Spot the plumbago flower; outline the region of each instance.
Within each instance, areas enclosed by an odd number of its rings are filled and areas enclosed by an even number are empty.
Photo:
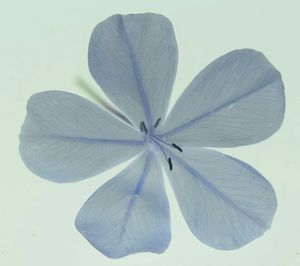
[[[82,207],[76,218],[76,226],[80,233],[96,248],[108,257],[117,258],[138,252],[150,252],[161,253],[168,247],[170,240],[170,220],[169,207],[164,188],[162,166],[166,171],[184,217],[192,233],[202,242],[216,249],[230,250],[238,248],[262,235],[271,225],[277,204],[275,193],[270,183],[259,173],[246,163],[206,147],[233,147],[251,144],[264,140],[274,133],[281,125],[284,113],[284,89],[280,74],[262,53],[249,49],[235,50],[218,58],[201,71],[188,86],[166,118],[166,112],[177,68],[177,46],[171,22],[162,15],[148,13],[135,15],[115,15],[98,24],[92,33],[88,55],[90,72],[106,94],[124,113],[131,123],[127,123],[91,102],[80,97],[66,92],[50,91],[35,94],[28,101],[27,114],[20,136],[20,153],[27,167],[40,177],[56,182],[74,182],[99,174],[105,170],[129,159],[135,157],[128,167],[97,190]]]

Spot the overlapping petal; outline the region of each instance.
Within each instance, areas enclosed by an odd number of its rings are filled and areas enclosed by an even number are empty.
[[[122,172],[98,189],[88,200],[81,209],[76,218],[76,227],[86,238],[92,245],[108,257],[117,258],[138,252],[150,252],[161,253],[168,247],[170,240],[170,222],[168,201],[165,193],[163,179],[161,169],[153,153],[150,151],[141,155]]]
[[[29,169],[41,177],[56,182],[74,182],[95,175],[128,159],[141,152],[144,148],[144,140],[140,132],[112,115],[104,111],[93,103],[83,98],[69,93],[54,91],[49,91],[36,94],[29,99],[27,107],[27,115],[20,134],[20,152],[23,160]]]
[[[275,193],[271,185],[263,176],[250,166],[239,160],[212,150],[204,149],[196,149],[186,148],[180,156],[172,156],[174,166],[174,170],[169,173],[171,183],[174,190],[180,207],[184,217],[190,229],[197,238],[206,244],[217,249],[229,250],[238,248],[244,245],[263,234],[271,225],[272,221],[277,205]]]
[[[204,147],[231,147],[250,144],[264,140],[275,132],[280,126],[283,120],[284,108],[284,89],[280,74],[265,57],[262,53],[248,49],[242,49],[233,51],[215,60],[196,76],[179,99],[170,114],[160,134],[168,141],[179,143],[182,145]]]
[[[177,46],[173,28],[171,23],[166,17],[157,14],[147,13],[148,14],[128,15],[124,16],[120,15],[115,15],[98,24],[92,34],[89,46],[89,66],[91,74],[102,89],[115,104],[121,109],[137,127],[141,121],[145,121],[146,125],[150,129],[157,119],[164,117],[168,104],[171,91],[175,77],[177,66]]]

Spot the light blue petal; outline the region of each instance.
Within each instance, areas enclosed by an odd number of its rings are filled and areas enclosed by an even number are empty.
[[[167,107],[177,68],[177,46],[172,24],[166,17],[157,14],[147,13],[146,14],[128,15],[115,15],[98,24],[92,34],[89,46],[89,66],[91,74],[106,94],[130,119],[137,127],[143,120],[150,129],[152,125],[156,122],[158,118],[164,117]]]
[[[172,156],[173,164],[173,171],[169,171],[170,179],[171,183],[176,195],[180,208],[187,223],[190,229],[197,238],[204,243],[214,248],[218,249],[227,250],[236,249],[261,236],[271,225],[274,214],[276,210],[277,204],[275,193],[270,183],[259,173],[250,166],[243,162],[212,150],[204,149],[194,149],[185,148],[180,157]]]
[[[41,177],[56,182],[74,182],[97,174],[140,153],[144,148],[143,136],[137,130],[110,114],[104,111],[91,102],[83,98],[69,93],[54,91],[49,91],[33,95],[29,100],[27,107],[27,115],[20,134],[20,152],[23,160],[29,169]]]
[[[168,246],[170,241],[170,222],[168,201],[164,190],[164,186],[162,174],[160,166],[151,152],[145,153],[139,157],[125,170],[101,187],[88,199],[79,212],[76,219],[76,227],[85,238],[97,249],[105,255],[111,258],[119,258],[131,254],[139,252],[146,252],[163,253]]]
[[[233,51],[221,57],[214,61],[198,74],[177,102],[166,122],[162,134],[168,141],[177,143],[181,145],[208,147],[231,147],[255,143],[264,140],[274,133],[280,126],[283,119],[285,102],[284,97],[284,88],[280,74],[265,57],[262,53],[248,49]]]

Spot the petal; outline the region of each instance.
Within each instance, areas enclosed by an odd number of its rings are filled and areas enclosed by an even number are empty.
[[[262,53],[252,50],[244,49],[230,52],[214,61],[198,74],[177,102],[166,122],[162,136],[166,137],[168,141],[178,143],[182,145],[193,145],[205,147],[231,147],[255,143],[264,140],[274,133],[280,126],[282,122],[284,113],[284,89],[280,74],[265,57]]]
[[[27,115],[20,134],[20,152],[23,160],[29,169],[41,177],[48,179],[55,182],[74,182],[97,174],[115,165],[132,157],[142,151],[144,147],[144,143],[142,135],[136,130],[119,119],[101,109],[91,102],[83,98],[69,93],[53,91],[49,91],[33,95],[29,100],[27,107]]]
[[[88,199],[79,212],[76,219],[76,227],[85,238],[97,249],[105,255],[111,258],[119,258],[133,253],[150,251],[156,253],[161,253],[168,247],[170,240],[170,222],[168,201],[165,193],[163,179],[161,169],[156,159],[151,152],[143,154],[139,157],[125,170],[101,187]]]
[[[145,121],[149,129],[158,118],[164,117],[167,107],[177,68],[177,46],[172,24],[166,17],[157,14],[147,13],[148,14],[128,15],[124,16],[120,15],[115,15],[98,24],[92,34],[89,46],[89,65],[90,71],[95,80],[102,88],[105,93],[119,108],[126,113],[132,122],[137,126],[143,121]]]
[[[243,162],[215,151],[206,149],[190,149],[186,148],[180,157],[172,156],[174,167],[170,174],[170,180],[178,201],[180,208],[187,223],[190,229],[197,238],[204,243],[216,249],[229,250],[238,248],[262,235],[271,225],[274,214],[276,210],[277,204],[275,193],[270,183],[259,173],[250,166]]]

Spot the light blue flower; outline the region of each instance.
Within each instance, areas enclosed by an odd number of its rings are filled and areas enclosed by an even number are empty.
[[[164,252],[170,241],[170,220],[169,207],[164,188],[162,169],[164,167],[177,198],[181,210],[190,229],[199,240],[213,248],[227,250],[236,249],[261,236],[271,225],[277,204],[275,193],[270,183],[259,173],[244,162],[206,147],[233,147],[251,144],[264,140],[274,133],[281,125],[284,113],[284,88],[280,74],[262,53],[249,49],[235,50],[215,60],[193,79],[166,118],[166,112],[177,69],[177,45],[171,22],[161,15],[147,13],[136,15],[114,15],[97,25],[91,36],[88,56],[90,72],[106,94],[126,115],[131,124],[127,123],[91,102],[80,97],[66,92],[51,91],[35,94],[28,100],[27,113],[20,137],[20,151],[22,158],[29,169],[40,177],[56,182],[75,182],[98,174],[135,156],[135,158],[128,167],[97,190],[82,207],[76,218],[76,226],[80,233],[96,248],[108,257],[117,258],[138,252]]]

